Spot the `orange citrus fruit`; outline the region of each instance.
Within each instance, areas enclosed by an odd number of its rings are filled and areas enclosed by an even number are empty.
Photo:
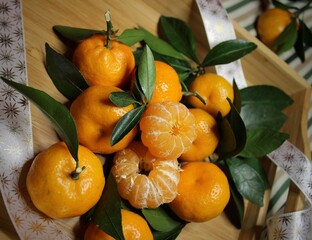
[[[80,42],[74,51],[72,60],[85,78],[89,85],[114,86],[122,88],[128,84],[131,74],[135,67],[135,61],[134,56],[130,47],[120,42],[114,40],[110,40],[110,47],[106,47],[106,35],[96,34]]]
[[[200,161],[214,153],[219,141],[219,132],[216,120],[207,112],[205,110],[198,108],[194,108],[189,111],[194,115],[196,120],[197,136],[189,150],[185,152],[180,156],[180,160],[185,161]]]
[[[182,98],[182,87],[177,73],[173,67],[172,67],[168,64],[164,62],[156,60],[155,62],[154,60],[155,66],[156,75],[155,78],[155,85],[152,97],[149,103],[152,103],[150,104],[166,101],[170,101],[179,102]],[[134,82],[135,80],[136,82],[136,75],[135,72],[132,76],[132,81],[131,86],[133,86]]]
[[[196,92],[204,99],[206,104],[202,103],[197,97],[193,96],[187,97],[190,104],[197,108],[201,108],[205,110],[209,113],[214,117],[216,117],[219,111],[223,116],[227,115],[230,110],[230,105],[226,98],[229,98],[232,102],[234,99],[234,92],[233,88],[228,81],[221,76],[214,73],[206,73],[199,76],[190,84],[189,91]]]
[[[125,240],[153,240],[153,236],[151,231],[145,219],[139,215],[135,213],[128,210],[122,209],[121,208],[122,224],[122,228]],[[84,240],[113,240],[116,239],[112,237],[103,231],[96,225],[92,222],[91,221],[88,225],[84,235]]]
[[[118,107],[111,102],[109,98],[110,93],[122,91],[122,90],[116,87],[108,86],[90,86],[74,100],[70,108],[70,111],[75,121],[78,134],[79,143],[85,146],[94,152],[104,154],[110,154],[126,147],[132,140],[135,136],[138,128],[133,128],[123,139],[114,145],[110,145],[110,138],[113,130],[119,120],[128,112],[133,109],[132,105],[125,107]]]
[[[181,103],[177,102],[167,101],[148,105],[139,123],[141,131],[141,139],[144,144],[154,156],[161,158],[177,158],[191,147],[192,142],[194,141],[197,135],[196,128],[195,117],[192,115],[187,107]]]
[[[169,205],[170,207],[177,216],[186,221],[195,222],[204,222],[216,217],[222,213],[230,198],[230,193],[229,184],[227,178],[220,168],[215,165],[215,164],[207,162],[191,162],[182,166],[182,170],[180,176],[180,180],[178,186],[178,195]]]
[[[37,155],[32,163],[27,175],[26,182],[27,189],[32,201],[36,208],[48,216],[55,219],[79,216],[85,213],[95,205],[100,198],[105,184],[105,180],[102,165],[100,161],[96,155],[88,149],[79,145],[78,155],[80,168],[85,167],[79,175],[79,180],[73,180],[70,175],[75,169],[76,163],[64,142],[58,142],[47,149],[41,152]]]
[[[116,179],[118,186],[118,191],[121,197],[129,201],[132,206],[139,209],[144,208],[155,208],[165,203],[171,202],[177,196],[177,186],[179,181],[180,171],[177,159],[161,159],[155,158],[141,142],[138,142],[134,144],[131,143],[128,148],[117,152],[114,157],[114,164],[112,168],[112,172]]]
[[[256,29],[260,39],[263,43],[269,47],[271,47],[280,34],[281,34],[290,23],[293,16],[293,14],[286,10],[285,10],[278,8],[273,8],[267,10],[258,17]]]

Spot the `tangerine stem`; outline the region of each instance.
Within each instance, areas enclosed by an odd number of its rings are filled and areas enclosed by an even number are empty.
[[[76,166],[75,170],[71,172],[71,173],[70,175],[73,180],[78,180],[81,172],[87,167],[84,166],[81,168],[77,166]]]
[[[105,17],[107,26],[107,30],[106,37],[107,35],[106,43],[105,47],[108,48],[110,48],[110,36],[112,35],[113,31],[113,26],[111,22],[110,16],[110,12],[108,9],[105,13]]]

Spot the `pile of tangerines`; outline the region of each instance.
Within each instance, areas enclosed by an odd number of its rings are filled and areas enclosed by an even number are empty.
[[[225,117],[231,109],[227,98],[233,101],[234,93],[232,86],[222,77],[214,73],[204,73],[197,76],[188,89],[201,95],[204,102],[194,96],[184,97],[178,75],[174,68],[162,61],[154,61],[155,74],[155,85],[151,99],[147,103],[139,123],[119,141],[112,145],[110,139],[115,126],[122,117],[134,108],[134,104],[123,106],[117,106],[110,99],[111,93],[126,92],[132,94],[137,84],[137,69],[131,48],[120,42],[110,39],[108,44],[107,35],[96,34],[79,43],[74,52],[72,60],[90,86],[71,103],[70,110],[76,125],[79,144],[79,164],[78,168],[79,178],[73,179],[70,175],[76,164],[64,142],[58,142],[37,155],[27,175],[27,188],[35,207],[51,218],[65,218],[83,215],[99,201],[105,185],[103,165],[97,154],[114,156],[111,171],[116,180],[120,197],[137,209],[154,208],[167,204],[178,217],[188,222],[205,222],[221,214],[230,199],[230,191],[227,178],[221,169],[208,159],[213,156],[219,141],[218,125],[216,119],[218,113]],[[125,209],[121,210],[123,232],[126,239],[153,239],[150,228],[145,219],[136,213]],[[85,233],[85,239],[114,239],[90,221]]]

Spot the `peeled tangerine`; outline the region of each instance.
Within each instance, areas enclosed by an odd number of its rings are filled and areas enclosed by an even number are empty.
[[[114,157],[114,165],[112,168],[112,172],[116,179],[118,186],[118,190],[121,197],[129,201],[132,206],[139,209],[144,208],[156,208],[162,204],[171,202],[177,196],[177,186],[179,182],[180,175],[180,171],[177,159],[159,159],[153,156],[141,142],[135,142],[127,148],[116,153]]]

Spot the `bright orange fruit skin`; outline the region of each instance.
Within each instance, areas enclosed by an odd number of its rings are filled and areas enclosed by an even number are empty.
[[[106,36],[104,35],[96,34],[82,41],[74,51],[72,61],[82,73],[89,85],[114,86],[121,88],[126,87],[130,80],[131,74],[135,67],[135,61],[134,56],[130,47],[120,42],[113,40],[110,41],[110,47],[106,48]]]
[[[79,146],[78,154],[80,167],[86,166],[80,174],[78,180],[73,180],[70,176],[71,172],[75,169],[76,163],[64,142],[60,142],[51,146],[37,155],[33,161],[27,175],[26,182],[27,189],[31,199],[36,208],[48,216],[55,219],[74,217],[79,216],[85,213],[95,205],[100,198],[105,184],[105,181],[102,164],[96,155],[88,149],[82,146]]]

